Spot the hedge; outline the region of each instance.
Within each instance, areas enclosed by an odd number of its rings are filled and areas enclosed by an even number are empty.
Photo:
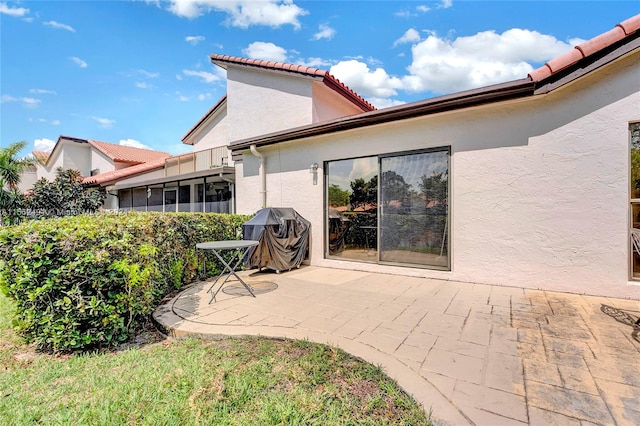
[[[211,257],[195,251],[195,244],[202,241],[235,239],[241,237],[241,226],[250,216],[203,213],[151,213],[130,212],[117,214],[93,214],[29,222],[0,230],[0,290],[16,301],[15,329],[28,341],[33,341],[40,350],[62,352],[115,345],[131,337],[139,325],[148,318],[162,298],[184,285],[194,281],[201,269],[202,259],[206,258],[208,272],[211,276],[220,268]]]

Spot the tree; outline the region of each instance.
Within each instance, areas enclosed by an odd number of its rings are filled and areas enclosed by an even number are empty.
[[[5,225],[10,225],[18,223],[21,219],[23,215],[23,205],[24,201],[23,196],[18,190],[22,172],[29,167],[33,167],[34,163],[34,159],[25,158],[21,159],[17,158],[18,153],[26,146],[26,142],[22,141],[11,144],[8,148],[0,148],[0,224]]]
[[[20,151],[25,148],[26,142],[22,141],[11,144],[8,148],[0,148],[0,187],[3,189],[7,188],[11,190],[16,190],[21,178],[21,175],[24,170],[35,165],[35,160],[28,158],[19,159],[17,156]]]
[[[76,215],[84,213],[94,213],[102,206],[106,197],[106,191],[102,188],[91,187],[83,182],[79,170],[64,170],[58,167],[55,180],[51,182],[43,178],[35,183],[31,192],[26,198],[26,206],[29,210],[29,216],[39,219],[43,218]]]
[[[376,175],[366,182],[365,182],[363,178],[357,178],[350,182],[350,186],[352,191],[350,201],[353,210],[354,210],[361,206],[364,210],[375,208],[377,205],[377,196],[378,176]]]
[[[343,190],[339,185],[335,184],[331,184],[328,189],[328,193],[329,203],[330,206],[345,206],[349,204],[350,194],[348,190]]]

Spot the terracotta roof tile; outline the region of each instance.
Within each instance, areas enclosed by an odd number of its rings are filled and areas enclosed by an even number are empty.
[[[576,46],[568,52],[547,62],[545,65],[529,73],[529,78],[533,81],[538,82],[551,76],[556,73],[573,65],[579,61],[600,51],[626,38],[640,30],[640,13],[618,24],[612,29],[589,40]]]
[[[42,151],[32,151],[32,154],[35,158],[37,162],[43,165],[45,165],[50,155],[50,152]]]
[[[556,73],[568,67],[578,61],[584,57],[580,50],[574,48],[564,54],[553,59],[547,62],[546,65],[551,71],[552,73]]]
[[[137,148],[103,142],[89,139],[87,142],[113,160],[113,161],[126,163],[137,164],[144,163],[161,159],[163,160],[171,155],[169,153],[161,152],[147,149]]]
[[[624,29],[619,26],[617,26],[612,29],[589,40],[577,46],[575,49],[580,51],[584,57],[588,56],[620,40],[626,37]]]
[[[639,30],[640,30],[640,14],[637,15],[626,20],[618,24],[617,26],[621,27],[624,31],[626,35],[629,35]]]
[[[226,55],[212,54],[210,57],[213,63],[219,62],[248,65],[268,69],[287,71],[313,77],[321,77],[327,85],[341,94],[363,109],[363,111],[371,111],[376,109],[374,106],[333,76],[327,71],[307,66],[255,59],[251,59]]]
[[[139,164],[121,169],[107,172],[96,175],[83,178],[83,183],[90,184],[104,184],[139,174],[157,169],[164,168],[165,160],[163,159],[158,159]]]

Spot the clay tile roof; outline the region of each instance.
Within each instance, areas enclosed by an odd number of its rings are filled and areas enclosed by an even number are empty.
[[[83,183],[90,184],[104,184],[153,170],[163,168],[165,164],[164,158],[162,159],[158,159],[117,170],[115,170],[92,176],[83,177]]]
[[[617,25],[617,26],[622,28],[627,36],[639,30],[640,28],[640,14],[639,14],[626,20],[618,24]]]
[[[120,162],[134,164],[138,164],[158,160],[163,160],[171,155],[169,153],[151,150],[112,144],[110,143],[93,140],[87,140],[91,145],[116,162]]]
[[[229,63],[243,65],[248,65],[268,69],[291,72],[311,77],[317,77],[322,78],[325,84],[345,97],[355,104],[361,107],[365,111],[372,111],[376,109],[374,106],[333,76],[327,71],[307,66],[255,59],[251,59],[226,55],[212,54],[210,56],[212,63]]]
[[[598,52],[626,38],[640,30],[640,14],[623,21],[618,24],[612,29],[589,40],[576,46],[568,52],[547,62],[541,67],[529,73],[529,78],[534,81],[538,82],[547,78],[575,64],[581,60]]]
[[[40,151],[32,151],[32,154],[35,158],[37,162],[43,165],[46,164],[47,161],[50,155],[50,152]]]

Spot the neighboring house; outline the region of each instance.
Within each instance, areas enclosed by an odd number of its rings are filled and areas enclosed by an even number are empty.
[[[630,229],[640,227],[639,162],[631,159],[640,150],[640,14],[552,60],[523,79],[375,111],[312,123],[287,122],[288,129],[269,128],[270,133],[252,128],[251,114],[262,114],[282,104],[270,100],[286,84],[264,87],[234,60],[227,62],[229,73],[228,114],[239,114],[244,120],[231,122],[224,129],[234,159],[238,213],[252,213],[264,206],[292,207],[312,223],[311,263],[324,266],[577,293],[640,298],[640,255],[631,248]],[[244,96],[232,102],[232,89],[243,84]],[[273,121],[288,120],[288,114],[277,112]],[[250,96],[249,86],[262,94],[258,99]],[[246,114],[235,110],[247,107]]]
[[[183,143],[193,146],[193,152],[169,158],[163,163],[140,165],[138,170],[127,169],[124,175],[117,171],[99,175],[87,180],[106,187],[110,193],[118,193],[121,209],[197,212],[235,212],[236,196],[234,184],[237,176],[228,146],[233,141],[312,124],[374,110],[373,106],[337,80],[326,71],[308,67],[220,55],[211,55],[211,62],[227,70],[227,92],[182,138]]]
[[[35,174],[37,179],[45,178],[50,181],[55,179],[57,168],[78,170],[82,176],[88,177],[84,181],[92,181],[91,177],[117,172],[124,174],[129,174],[132,167],[140,167],[150,163],[154,164],[158,162],[164,163],[164,159],[170,156],[170,154],[156,151],[119,145],[88,139],[84,139],[65,136],[60,136],[51,152],[33,151],[33,155],[37,161]],[[118,201],[115,196],[109,195],[105,203],[106,208],[118,208]],[[29,180],[30,176],[22,175]]]

